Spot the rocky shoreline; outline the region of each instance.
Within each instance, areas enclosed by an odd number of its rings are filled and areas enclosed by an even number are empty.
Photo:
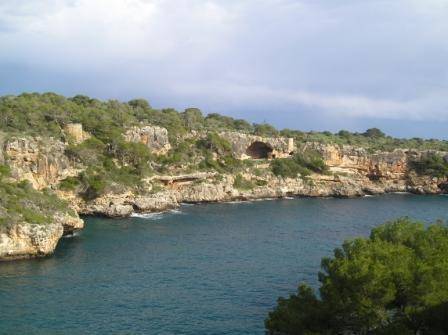
[[[330,176],[313,176],[307,180],[287,178],[280,178],[272,177],[265,186],[259,186],[249,190],[241,190],[234,187],[234,176],[227,175],[222,182],[217,183],[212,180],[203,180],[200,184],[176,186],[154,194],[140,195],[129,192],[121,194],[107,194],[87,203],[73,194],[59,193],[61,197],[69,200],[79,214],[94,215],[100,215],[108,217],[126,217],[134,213],[146,213],[159,212],[177,208],[183,203],[195,204],[200,203],[210,203],[292,197],[339,197],[344,198],[400,192],[416,194],[439,194],[444,193],[445,179],[414,177],[414,179],[385,182],[373,182],[363,179],[356,179],[352,177]]]
[[[5,163],[11,167],[12,177],[16,180],[28,180],[35,189],[40,190],[51,187],[61,199],[66,200],[79,215],[99,215],[109,217],[126,217],[136,213],[148,213],[161,212],[177,208],[183,203],[208,203],[292,197],[350,197],[397,192],[407,192],[417,194],[440,194],[448,192],[448,180],[444,178],[418,175],[409,168],[409,161],[425,156],[428,151],[403,150],[369,153],[364,149],[347,146],[325,145],[317,143],[306,143],[305,146],[319,152],[329,169],[325,174],[314,173],[305,177],[287,178],[276,176],[271,172],[255,173],[254,171],[268,171],[269,164],[264,160],[254,160],[254,167],[238,174],[239,178],[250,183],[251,187],[238,187],[235,174],[221,174],[214,172],[198,172],[178,174],[154,175],[138,185],[138,191],[129,189],[122,192],[107,193],[87,201],[74,191],[61,190],[58,186],[61,181],[68,177],[78,175],[84,168],[65,155],[66,143],[52,139],[13,137],[1,143],[0,163]],[[1,229],[0,234],[0,260],[8,260],[46,256],[52,254],[60,238],[82,228],[84,223],[78,216],[70,218],[62,212],[51,225],[20,224]],[[163,135],[162,149],[167,150],[166,132],[155,129]],[[279,153],[283,144],[290,151],[291,143],[284,141],[279,144]],[[240,133],[236,139],[242,138]]]

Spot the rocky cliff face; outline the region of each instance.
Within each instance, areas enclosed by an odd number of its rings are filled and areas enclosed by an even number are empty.
[[[15,137],[4,141],[2,150],[0,150],[3,154],[5,163],[10,166],[13,177],[19,180],[27,180],[32,184],[34,188],[39,190],[56,184],[61,180],[69,176],[76,175],[78,171],[72,168],[68,159],[64,153],[66,145],[62,142],[52,139],[30,138],[23,138]]]
[[[365,149],[346,146],[326,145],[315,143],[306,143],[300,150],[313,149],[320,152],[331,173],[327,175],[314,174],[305,178],[288,178],[276,177],[269,171],[267,163],[261,170],[267,171],[261,176],[250,169],[242,173],[242,177],[252,183],[253,187],[242,189],[235,188],[235,174],[196,173],[173,176],[153,176],[148,185],[155,182],[161,185],[160,191],[155,192],[149,188],[138,193],[131,190],[121,194],[105,194],[98,198],[86,202],[79,195],[69,192],[57,191],[60,197],[67,200],[78,213],[119,217],[128,216],[135,212],[149,212],[169,210],[177,207],[182,203],[217,202],[293,196],[331,196],[346,197],[393,192],[411,192],[421,194],[429,193],[434,194],[446,192],[448,187],[447,178],[432,178],[428,176],[418,176],[410,170],[409,161],[420,158],[428,153],[411,150],[398,150],[391,152],[368,153]],[[78,173],[64,153],[67,144],[51,139],[13,137],[9,139],[3,139],[0,145],[0,160],[11,167],[13,177],[18,180],[27,179],[36,189],[55,188],[62,179]],[[0,259],[12,259],[44,256],[52,253],[62,235],[71,233],[83,227],[83,221],[66,213],[57,213],[52,224],[42,225],[25,223],[2,227],[0,234]],[[222,133],[221,135],[232,143],[235,156],[245,158],[248,148],[255,142],[265,143],[278,155],[289,156],[291,150],[299,150],[288,138],[271,139],[236,133]],[[129,141],[145,143],[153,152],[161,154],[170,148],[166,129],[148,126],[140,128],[136,127],[129,130],[124,136]]]
[[[9,165],[11,172],[11,178],[18,180],[28,180],[35,189],[39,190],[57,185],[61,180],[71,175],[75,175],[79,172],[71,166],[69,160],[64,153],[66,145],[58,140],[50,139],[13,137],[8,139],[4,139],[0,144],[0,163]],[[0,227],[0,260],[8,260],[46,256],[53,252],[60,238],[64,235],[70,234],[83,228],[84,222],[78,217],[65,212],[56,212],[53,216],[53,223],[35,224],[25,221],[13,224],[6,223]]]
[[[54,218],[54,222],[49,224],[32,224],[25,222],[17,224],[4,226],[0,228],[0,261],[5,260],[13,260],[27,258],[43,257],[53,253],[59,240],[63,235],[70,234],[84,227],[84,222],[77,216],[71,216],[66,213],[57,213]]]
[[[253,135],[236,132],[221,132],[219,135],[231,143],[234,156],[240,159],[255,158],[269,158],[274,157],[278,158],[287,157],[295,150],[294,140],[292,138],[278,137],[264,137]],[[254,154],[257,155],[255,147],[257,144],[261,145],[260,149],[264,148],[267,152],[265,157],[262,152],[260,157],[254,157]],[[250,149],[254,148],[255,152]]]
[[[140,127],[133,127],[127,130],[124,135],[125,140],[130,142],[141,143],[147,146],[153,153],[158,154],[163,154],[167,152],[171,147],[169,142],[168,133],[167,129],[161,127],[155,126],[144,126]]]

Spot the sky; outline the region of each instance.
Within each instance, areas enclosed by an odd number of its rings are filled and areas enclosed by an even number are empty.
[[[388,134],[403,137],[448,138],[448,0],[151,0],[0,0],[0,95],[50,91],[69,96],[83,94],[102,99],[118,99],[145,98],[156,108],[172,107],[179,110],[195,106],[207,113],[216,112],[254,122],[268,122],[278,127],[306,130],[341,130],[362,131],[371,127],[379,127]]]

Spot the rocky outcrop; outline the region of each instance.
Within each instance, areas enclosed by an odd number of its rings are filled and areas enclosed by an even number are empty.
[[[124,135],[125,140],[129,142],[141,143],[145,145],[150,149],[152,153],[157,154],[163,154],[167,152],[171,147],[169,142],[168,133],[167,129],[161,127],[155,126],[150,126],[146,126],[138,127],[133,127],[127,130]]]
[[[228,141],[232,146],[232,151],[234,156],[239,159],[258,158],[276,158],[289,157],[295,150],[294,141],[292,138],[278,137],[264,137],[242,133],[236,132],[221,132],[219,135]]]
[[[427,176],[418,176],[409,169],[409,160],[418,158],[428,153],[405,150],[397,150],[393,152],[382,152],[371,154],[365,150],[348,146],[341,147],[337,146],[308,143],[302,150],[311,148],[320,152],[330,169],[330,174],[313,174],[305,178],[288,178],[276,177],[270,172],[261,177],[253,174],[249,171],[243,174],[244,178],[253,183],[253,187],[249,189],[239,189],[234,186],[235,176],[230,174],[226,175],[220,175],[216,173],[204,173],[200,172],[180,175],[156,175],[148,179],[148,185],[154,182],[163,184],[162,191],[152,194],[134,194],[130,192],[119,194],[108,194],[87,203],[73,196],[67,199],[67,195],[62,196],[72,203],[77,203],[77,209],[80,213],[89,214],[98,214],[114,217],[128,216],[135,212],[151,212],[168,210],[177,207],[181,203],[221,202],[237,200],[245,200],[294,196],[327,197],[331,196],[342,197],[350,197],[393,192],[410,192],[418,194],[436,194],[448,191],[448,183],[446,178],[434,178]],[[256,181],[261,181],[261,186],[257,186]]]
[[[24,224],[17,224],[3,228],[3,230],[0,234],[0,260],[8,260],[46,256],[52,253],[63,234],[63,226],[57,223],[44,225],[32,224],[22,223]]]
[[[27,180],[32,184],[34,188],[39,190],[56,184],[61,180],[69,176],[75,175],[79,172],[71,167],[68,157],[64,154],[66,146],[63,142],[57,141],[53,139],[31,138],[21,138],[15,137],[5,141],[2,149],[6,164],[10,165],[12,177],[18,180]]]
[[[222,132],[218,134],[232,145],[232,154],[239,159],[255,158],[283,158],[301,150],[314,150],[320,153],[329,169],[329,174],[312,174],[306,177],[288,178],[277,177],[269,170],[269,160],[255,160],[250,164],[241,164],[238,171],[247,182],[244,189],[238,188],[235,174],[224,174],[216,172],[202,172],[182,173],[192,166],[178,168],[179,174],[168,174],[175,169],[166,169],[168,175],[155,175],[142,181],[140,185],[112,189],[129,190],[122,193],[108,193],[92,200],[86,200],[72,191],[57,190],[60,181],[70,176],[76,176],[86,167],[72,161],[64,154],[68,144],[51,138],[12,137],[0,136],[0,164],[7,164],[11,169],[12,179],[29,181],[35,189],[54,188],[59,197],[66,200],[77,213],[113,217],[125,217],[135,213],[159,212],[176,208],[182,203],[223,202],[237,200],[248,200],[297,196],[326,197],[330,196],[349,197],[392,192],[410,192],[418,194],[429,194],[448,193],[448,179],[417,175],[410,167],[410,162],[419,159],[432,152],[400,149],[390,152],[370,152],[362,148],[314,143],[304,143],[298,148],[292,139],[280,137],[263,137],[235,132]],[[72,234],[83,227],[84,222],[67,208],[67,212],[52,213],[53,220],[47,224],[37,224],[21,221],[21,217],[12,224],[4,223],[0,226],[0,260],[40,257],[52,254],[61,236]],[[126,141],[145,144],[155,155],[165,154],[171,148],[166,128],[144,125],[130,128],[123,135]],[[70,143],[79,144],[91,136],[82,130],[82,124],[69,124],[64,127],[64,132]],[[192,132],[190,139],[203,138],[207,133]],[[447,153],[438,153],[447,159]]]
[[[24,222],[11,225],[6,225],[0,228],[0,261],[9,260],[13,260],[27,258],[43,257],[53,253],[60,239],[64,235],[71,234],[78,230],[83,228],[84,223],[77,215],[73,216],[63,213],[57,213],[54,218],[54,222],[46,224],[33,224]]]

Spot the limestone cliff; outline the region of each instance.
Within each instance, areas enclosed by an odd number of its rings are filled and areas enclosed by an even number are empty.
[[[27,137],[2,138],[0,145],[0,161],[10,166],[13,178],[17,180],[27,180],[38,190],[49,188],[55,189],[59,197],[68,201],[71,207],[81,214],[102,215],[110,217],[124,217],[136,212],[149,212],[169,210],[177,207],[182,203],[216,202],[297,196],[329,196],[348,197],[391,192],[411,192],[421,194],[436,194],[448,191],[447,178],[435,178],[428,176],[419,176],[410,169],[409,162],[424,157],[431,152],[411,150],[396,150],[392,152],[369,152],[362,148],[314,143],[303,143],[299,146],[287,138],[269,138],[228,132],[220,134],[231,143],[234,156],[241,159],[252,158],[288,157],[293,152],[310,149],[318,151],[329,168],[329,174],[312,174],[306,177],[284,178],[275,176],[269,168],[269,160],[254,160],[255,164],[239,173],[250,187],[239,188],[236,182],[236,173],[200,172],[161,175],[157,174],[133,188],[120,192],[107,193],[93,199],[84,199],[74,191],[63,191],[58,189],[59,182],[69,176],[75,176],[84,169],[65,155],[67,143],[58,140]],[[24,222],[3,226],[0,232],[0,259],[12,259],[44,256],[52,253],[62,235],[69,234],[83,227],[83,220],[58,211],[54,216],[54,221],[46,225]],[[164,154],[170,147],[166,128],[144,126],[129,129],[124,135],[126,140],[144,143],[155,153]],[[83,134],[79,132],[70,136],[75,137]]]
[[[131,142],[141,143],[147,146],[153,153],[158,154],[163,154],[167,152],[171,147],[168,137],[168,133],[166,129],[161,127],[155,126],[151,126],[147,125],[140,127],[133,127],[127,130],[124,135],[125,140]]]
[[[290,156],[295,150],[294,140],[292,138],[278,137],[265,137],[243,133],[226,131],[218,134],[223,138],[230,142],[234,156],[240,159],[257,158],[255,159],[264,158],[281,158]]]
[[[5,260],[11,260],[27,258],[43,257],[53,253],[61,237],[74,232],[83,228],[84,222],[77,216],[72,216],[65,213],[55,213],[53,223],[43,224],[37,224],[29,223],[24,221],[19,223],[13,224],[0,227],[0,261]]]
[[[79,172],[71,166],[68,158],[65,154],[66,144],[58,140],[27,137],[13,137],[4,141],[2,150],[1,150],[5,163],[11,168],[12,176],[19,180],[27,180],[38,190],[57,184],[61,180],[69,176],[75,175]]]

